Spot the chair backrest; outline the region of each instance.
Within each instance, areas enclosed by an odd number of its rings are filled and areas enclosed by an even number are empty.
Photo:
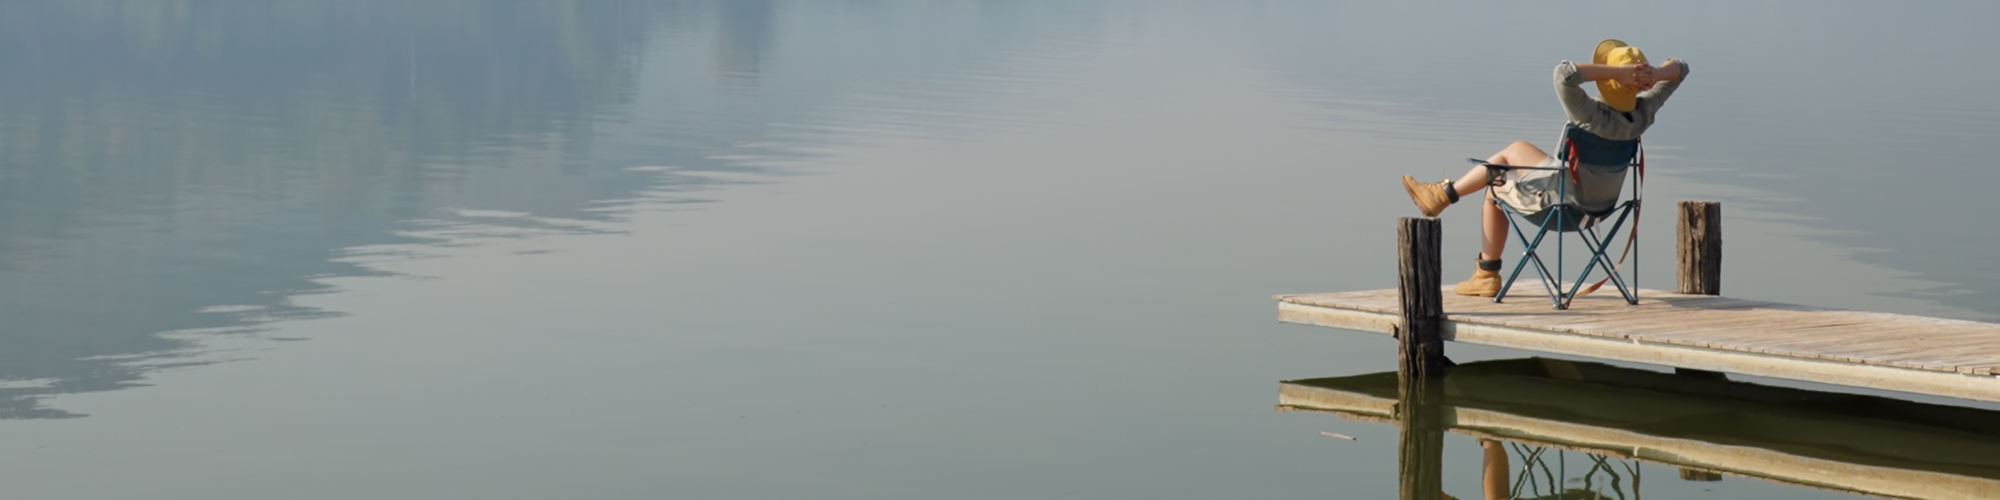
[[[1621,187],[1614,183],[1602,183],[1611,175],[1618,179],[1632,177],[1633,196],[1639,196],[1640,182],[1645,170],[1643,151],[1640,139],[1622,140],[1610,140],[1584,130],[1574,122],[1564,126],[1562,143],[1557,149],[1557,157],[1564,165],[1569,182],[1560,184],[1558,195],[1564,202],[1577,208],[1579,213],[1568,216],[1592,219],[1607,216],[1617,210]],[[1634,166],[1638,166],[1638,176],[1628,176],[1628,170]],[[1592,225],[1593,221],[1573,226],[1583,227]],[[1565,224],[1558,228],[1563,231],[1572,226]],[[1565,189],[1572,185],[1579,186],[1574,189]]]
[[[1563,133],[1563,145],[1558,148],[1558,158],[1566,164],[1577,162],[1598,167],[1618,168],[1634,164],[1640,150],[1640,141],[1636,139],[1620,141],[1606,139],[1584,130],[1574,123],[1565,125]],[[1571,158],[1573,151],[1576,158]]]

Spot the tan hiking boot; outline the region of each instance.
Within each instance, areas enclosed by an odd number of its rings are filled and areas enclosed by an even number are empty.
[[[1412,200],[1426,217],[1434,217],[1441,213],[1444,209],[1457,201],[1457,196],[1449,179],[1435,183],[1427,184],[1419,183],[1409,176],[1402,176],[1402,183]]]
[[[1477,265],[1476,261],[1475,271],[1469,279],[1456,285],[1455,294],[1466,296],[1491,297],[1497,295],[1501,287],[1501,279],[1498,269],[1487,270]]]

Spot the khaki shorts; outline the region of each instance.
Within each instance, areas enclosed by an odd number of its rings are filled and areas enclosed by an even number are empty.
[[[1569,204],[1583,209],[1588,212],[1605,212],[1617,204],[1627,168],[1609,168],[1583,164],[1577,173],[1581,184],[1572,183],[1567,172],[1559,170],[1508,170],[1504,175],[1505,184],[1491,188],[1495,197],[1520,213],[1534,223],[1541,224],[1547,217],[1547,208],[1560,204]],[[1581,227],[1589,222],[1581,213],[1575,213],[1565,228]],[[1564,165],[1554,156],[1549,156],[1534,167],[1559,168]]]

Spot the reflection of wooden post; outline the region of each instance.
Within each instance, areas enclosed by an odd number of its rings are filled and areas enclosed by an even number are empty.
[[[1442,496],[1441,460],[1444,437],[1442,398],[1442,377],[1417,378],[1406,375],[1400,378],[1397,415],[1401,429],[1399,443],[1399,498],[1403,500],[1439,500]]]
[[[1686,481],[1709,482],[1721,481],[1723,476],[1719,473],[1703,471],[1685,468],[1678,468],[1679,475],[1681,479]]]
[[[1424,378],[1441,374],[1443,355],[1441,334],[1442,302],[1440,279],[1441,271],[1441,223],[1435,218],[1400,218],[1398,226],[1399,291],[1402,316],[1398,334],[1400,359],[1399,371],[1409,376]]]
[[[1401,218],[1398,225],[1399,288],[1402,316],[1397,337],[1399,342],[1399,400],[1397,415],[1401,428],[1399,447],[1399,493],[1402,500],[1437,500],[1442,498],[1441,469],[1443,434],[1441,399],[1443,370],[1441,271],[1441,224],[1434,218]]]
[[[1677,292],[1685,294],[1720,295],[1721,254],[1720,203],[1716,202],[1682,201],[1679,205],[1679,223],[1677,231]]]

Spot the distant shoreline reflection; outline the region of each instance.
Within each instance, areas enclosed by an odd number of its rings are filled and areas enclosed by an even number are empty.
[[[630,165],[591,165],[598,114],[628,105],[636,91],[638,67],[659,19],[696,6],[630,1],[517,4],[455,0],[422,3],[317,0],[298,2],[41,2],[0,4],[0,65],[14,69],[0,86],[0,204],[0,354],[0,419],[74,418],[86,416],[45,404],[54,395],[142,387],[149,374],[162,369],[218,362],[201,339],[267,331],[273,323],[337,315],[294,303],[295,297],[335,291],[324,278],[382,275],[355,260],[356,249],[432,242],[411,233],[470,219],[453,215],[464,208],[513,211],[544,219],[599,220],[607,201],[631,200],[676,180],[671,172],[625,171]]]

